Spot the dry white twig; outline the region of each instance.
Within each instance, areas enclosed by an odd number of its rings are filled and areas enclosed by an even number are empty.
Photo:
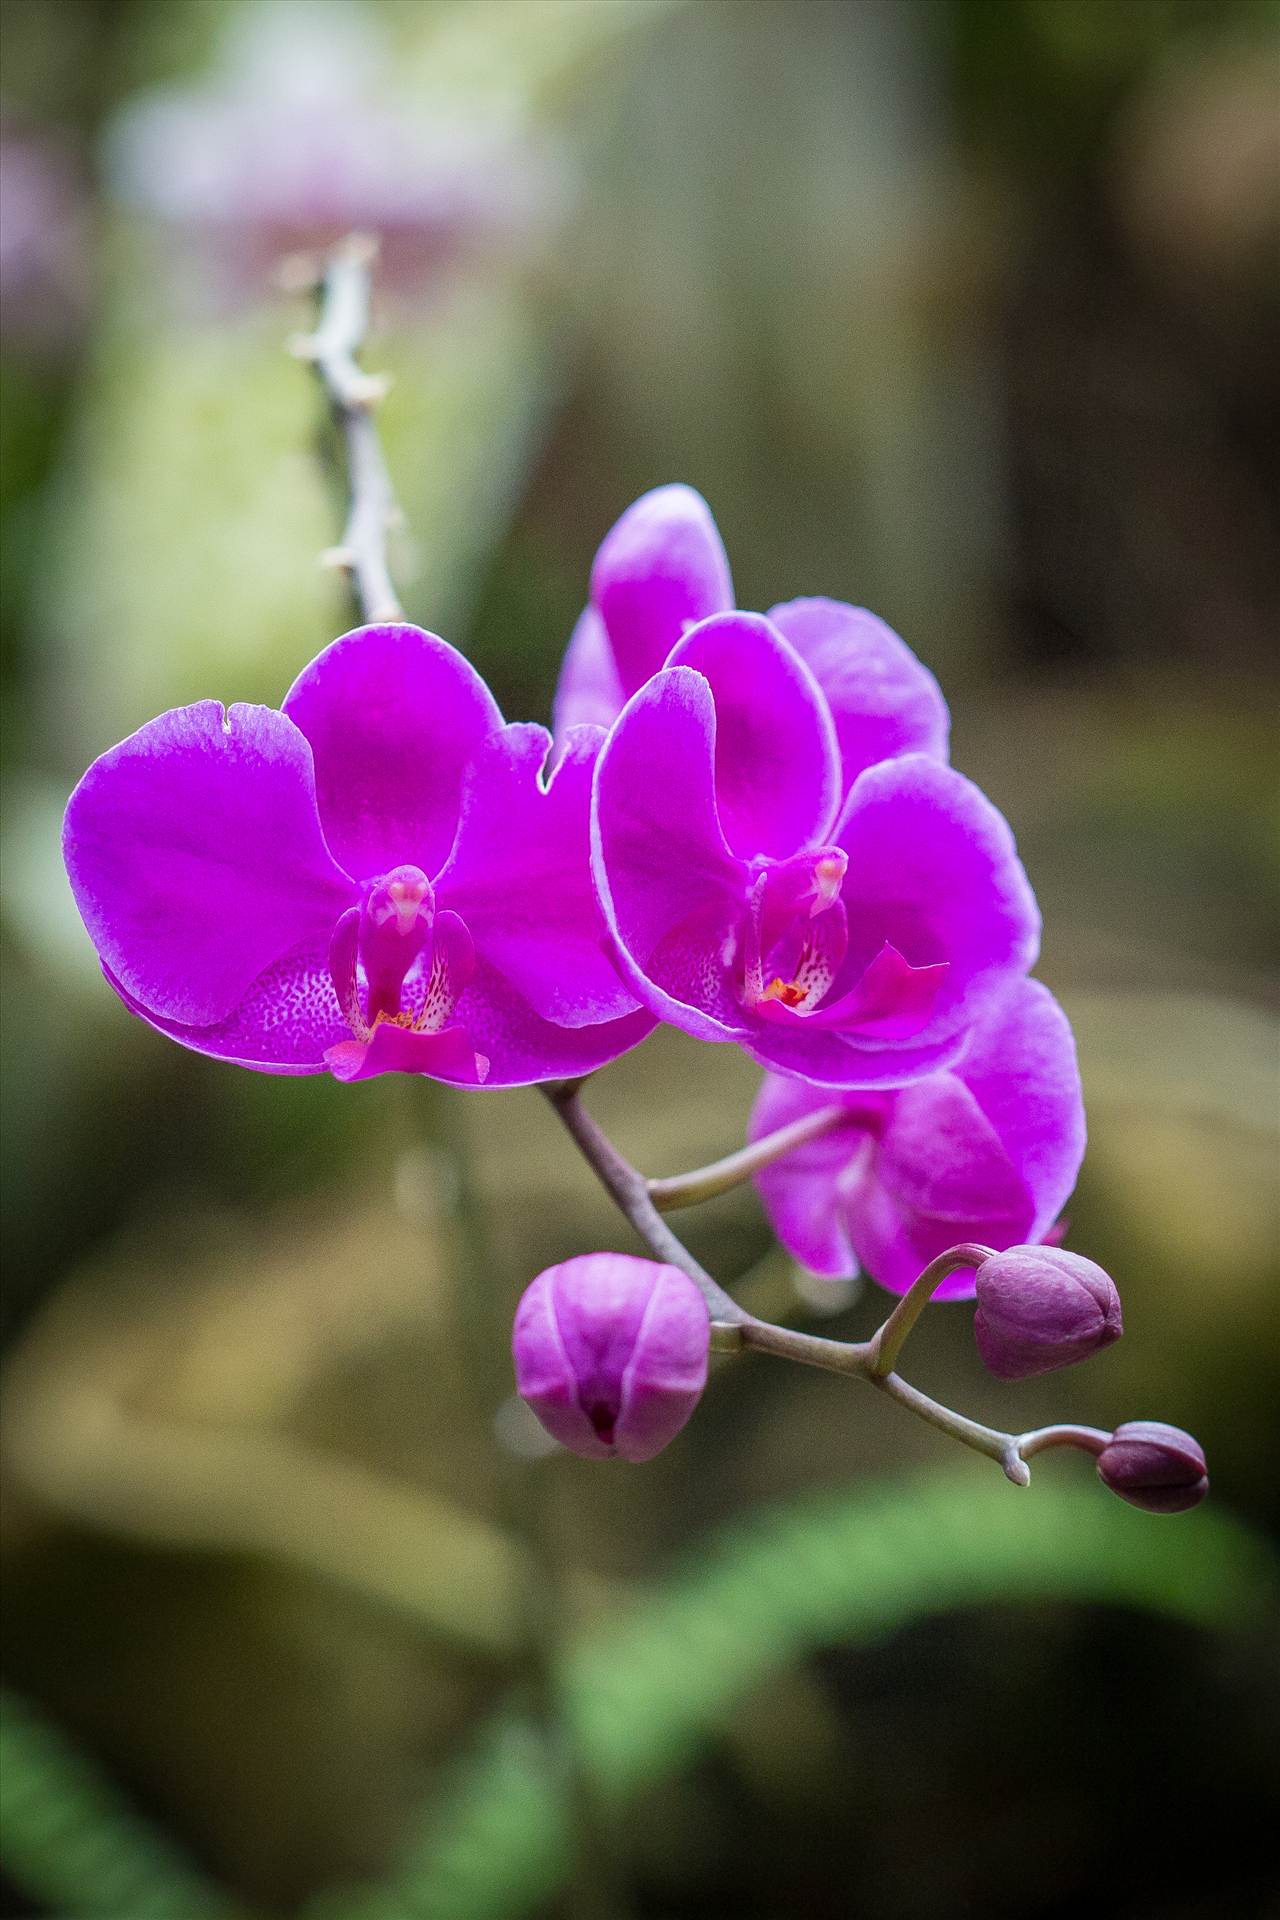
[[[349,235],[330,252],[317,281],[321,309],[314,331],[293,337],[289,350],[312,364],[325,391],[344,442],[350,507],[341,541],[321,556],[322,564],[347,569],[365,622],[402,620],[403,611],[391,577],[387,549],[387,532],[402,520],[372,412],[388,391],[389,379],[364,372],[356,360],[368,329],[371,292],[371,270],[378,246],[372,236]]]

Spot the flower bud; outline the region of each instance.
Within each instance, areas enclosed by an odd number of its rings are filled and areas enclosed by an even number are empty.
[[[1021,1246],[989,1256],[976,1271],[975,1280],[977,1303],[974,1330],[979,1353],[989,1370],[1003,1379],[1017,1379],[1069,1366],[1110,1345],[1123,1332],[1119,1295],[1110,1277],[1094,1262],[1054,1247]]]
[[[1098,1474],[1107,1487],[1131,1504],[1151,1513],[1178,1513],[1196,1506],[1206,1496],[1209,1486],[1204,1451],[1190,1434],[1166,1424],[1152,1421],[1132,1421],[1117,1428],[1097,1459]]]
[[[706,1384],[710,1318],[698,1286],[677,1268],[628,1255],[602,1252],[578,1257],[543,1271],[524,1292],[515,1317],[513,1352],[518,1390],[548,1432],[566,1448],[590,1459],[619,1456],[635,1463],[653,1457],[674,1438],[688,1419]]]

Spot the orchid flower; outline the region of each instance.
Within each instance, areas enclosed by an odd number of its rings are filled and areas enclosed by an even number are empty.
[[[512,1085],[589,1072],[632,1046],[652,1027],[601,951],[603,931],[588,872],[588,798],[600,732],[573,728],[553,776],[542,778],[551,740],[540,726],[507,725],[482,678],[443,640],[410,625],[365,626],[333,642],[298,678],[279,709],[205,701],[164,714],[95,761],[70,797],[63,846],[75,899],[110,983],[130,1010],[191,1049],[262,1071],[299,1075],[328,1068],[341,1081],[401,1070],[465,1084]]]
[[[862,749],[872,756],[844,792],[847,771],[834,713],[813,672],[771,620],[742,612],[713,615],[688,629],[660,670],[629,698],[599,757],[593,792],[592,862],[616,962],[638,999],[655,1015],[706,1041],[738,1042],[764,1066],[833,1087],[900,1085],[947,1065],[961,1053],[972,1025],[1031,967],[1038,949],[1039,915],[1005,820],[968,780],[926,753],[878,752],[873,721],[865,720]]]
[[[555,704],[556,735],[576,723],[611,725],[629,698],[662,667],[692,625],[735,606],[728,559],[709,507],[699,494],[685,485],[666,485],[644,495],[629,507],[602,542],[592,569],[590,601],[575,627],[563,664]],[[950,717],[938,683],[895,632],[869,611],[825,598],[804,598],[773,607],[767,619],[805,663],[831,709],[845,792],[865,767],[902,753],[917,752],[946,761]]]
[[[836,1278],[864,1270],[890,1291],[904,1293],[926,1265],[954,1243],[977,1242],[999,1250],[1052,1240],[1062,1207],[1073,1189],[1085,1147],[1085,1120],[1074,1043],[1067,1018],[1048,990],[1036,981],[1022,981],[975,1027],[963,1056],[948,1069],[893,1092],[845,1094],[846,1120],[756,1174],[757,1184],[776,1234],[791,1254],[810,1270]],[[831,1095],[795,1079],[767,1076],[751,1116],[750,1137],[756,1139],[831,1102]],[[963,1269],[941,1282],[936,1298],[970,1297],[975,1289],[974,1272]]]

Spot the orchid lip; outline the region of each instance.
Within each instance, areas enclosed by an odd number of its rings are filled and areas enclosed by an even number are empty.
[[[839,848],[826,849],[760,870],[751,882],[741,941],[742,969],[737,991],[740,1004],[760,1021],[773,1025],[812,1020],[834,1030],[858,1028],[907,1038],[928,1018],[950,970],[945,960],[912,964],[891,940],[885,940],[855,976],[840,988],[849,946],[849,916],[840,895],[848,860]],[[726,965],[732,962],[726,945]]]

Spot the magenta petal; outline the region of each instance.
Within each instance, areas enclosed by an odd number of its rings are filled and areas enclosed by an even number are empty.
[[[708,681],[687,667],[677,667],[658,674],[628,702],[599,756],[593,797],[592,864],[618,963],[639,998],[656,1013],[702,1038],[721,1040],[738,1037],[742,1024],[729,1022],[723,983],[734,955],[725,945],[745,916],[747,870],[726,845],[716,807],[714,771],[715,712]]]
[[[843,1029],[857,1027],[862,1036],[871,1031],[888,1038],[911,1038],[925,1023],[949,971],[946,961],[922,967],[912,967],[895,948],[887,943],[863,971],[853,988],[837,999],[809,1012],[796,1011],[776,1000],[765,1000],[756,1011],[774,1024],[815,1029]]]
[[[899,1091],[886,1114],[873,1173],[849,1207],[851,1237],[860,1261],[883,1287],[904,1292],[928,1262],[960,1241],[972,1240],[1000,1247],[1025,1242],[1033,1216],[1032,1194],[993,1127],[966,1086],[953,1072],[936,1075]],[[942,1284],[936,1298],[970,1297],[974,1288],[973,1273],[962,1271]]]
[[[464,921],[455,913],[445,910],[436,915],[432,932],[431,966],[425,982],[425,991],[419,1000],[407,992],[404,997],[405,1010],[435,1031],[445,1027],[458,1001],[473,977],[475,969],[475,953],[472,935]]]
[[[647,988],[652,1002],[680,1009],[666,1016],[695,1036],[713,1042],[744,1038],[748,1030],[744,1011],[734,985],[734,977],[725,957],[735,952],[740,938],[743,916],[740,907],[717,897],[664,934],[653,949],[646,964]]]
[[[83,777],[68,803],[63,839],[64,855],[75,900],[98,953],[114,977],[149,1012],[187,1026],[225,1020],[272,961],[327,932],[352,898],[352,887],[330,857],[318,820],[310,749],[303,735],[282,715],[269,708],[206,701],[162,715],[96,760]]]
[[[636,1002],[603,951],[605,927],[590,876],[590,803],[592,772],[604,735],[596,728],[570,730],[561,761],[545,787],[541,777],[551,741],[543,728],[514,724],[491,736],[477,753],[465,779],[458,836],[448,862],[437,883],[437,897],[463,915],[479,951],[543,1018],[574,1028],[613,1020],[635,1010]]]
[[[626,700],[605,626],[594,606],[588,606],[577,621],[564,658],[554,702],[553,723],[555,738],[559,741],[569,728],[577,725],[610,726]]]
[[[813,677],[797,655],[761,615],[733,611],[709,618],[689,632],[672,653],[669,664],[695,669],[709,681],[715,701],[715,776],[718,811],[726,840],[745,860],[765,855],[782,860],[824,838],[840,799],[838,754],[831,716]]]
[[[849,1193],[855,1191],[874,1147],[868,1126],[892,1096],[869,1094],[850,1101],[848,1121],[791,1152],[756,1174],[755,1181],[774,1231],[791,1256],[813,1272],[830,1277],[851,1277],[859,1271],[849,1234],[846,1204]],[[831,1103],[836,1095],[801,1080],[766,1074],[750,1118],[748,1137],[752,1142]]]
[[[357,962],[362,913],[360,907],[353,907],[341,916],[332,932],[328,953],[328,968],[341,1014],[349,1032],[355,1032],[363,1027],[365,1018],[358,987]]]
[[[688,626],[733,606],[732,584],[726,555],[709,508],[700,495],[685,485],[667,485],[645,494],[628,508],[602,542],[592,569],[591,597],[607,631],[623,696],[631,694],[662,666]]]
[[[888,1290],[904,1292],[933,1257],[959,1242],[973,1239],[1005,1246],[1021,1240],[1032,1209],[1028,1191],[995,1132],[962,1082],[944,1071],[895,1093],[846,1095],[848,1121],[757,1174],[757,1184],[776,1232],[788,1251],[818,1273],[846,1277],[863,1268]],[[752,1139],[830,1103],[830,1093],[770,1076],[764,1083],[750,1122]],[[973,1274],[964,1272],[943,1283],[938,1298],[973,1294]]]
[[[846,1094],[847,1123],[758,1174],[757,1183],[778,1236],[793,1254],[817,1271],[834,1274],[852,1272],[851,1253],[883,1285],[902,1292],[933,1257],[963,1240],[1005,1248],[1045,1239],[1071,1191],[1084,1147],[1084,1116],[1070,1027],[1051,995],[1038,982],[1020,981],[975,1030],[967,1049],[950,1070],[936,1073],[893,1094]],[[831,1101],[831,1094],[814,1085],[768,1076],[750,1122],[752,1140]],[[975,1289],[971,1272],[944,1281],[938,1298],[969,1297]]]
[[[937,681],[893,630],[869,611],[824,598],[806,598],[775,607],[768,616],[808,666],[829,704],[835,723],[846,792],[858,774],[879,761],[917,751],[943,762],[948,756],[949,713]]]
[[[328,1049],[324,1061],[336,1079],[347,1082],[371,1078],[390,1071],[417,1074],[462,1085],[480,1085],[487,1076],[487,1061],[478,1054],[466,1029],[456,1025],[437,1032],[421,1032],[380,1021],[366,1043],[349,1037]]]
[[[913,967],[895,947],[886,942],[864,971],[848,996],[847,1018],[864,1032],[872,1028],[882,1037],[908,1039],[924,1025],[948,974],[948,961]]]
[[[454,1013],[490,1062],[485,1085],[492,1087],[536,1084],[546,1080],[570,1078],[595,1071],[634,1047],[653,1030],[654,1019],[642,1009],[622,1018],[571,1028],[542,1018],[508,979],[477,952],[475,972]]]
[[[103,974],[130,1011],[188,1049],[234,1064],[270,1073],[293,1075],[322,1071],[327,1050],[351,1034],[337,1000],[330,975],[327,944],[322,943],[290,953],[266,969],[225,1019],[210,1025],[194,1026],[172,1021],[153,1013],[132,996],[104,963]]]
[[[1074,1039],[1067,1017],[1048,989],[1036,980],[1020,981],[976,1028],[956,1071],[995,1130],[1031,1192],[1034,1210],[1025,1238],[1035,1243],[1046,1239],[1074,1187],[1086,1146],[1085,1113]]]
[[[842,894],[850,917],[849,978],[873,959],[887,941],[915,968],[946,962],[949,968],[926,1022],[908,1037],[875,1036],[883,1047],[922,1049],[973,1022],[1034,962],[1038,948],[1040,918],[1008,824],[975,786],[951,769],[917,754],[882,763],[859,776],[832,836],[849,857]]]
[[[950,1065],[963,1051],[967,1036],[963,1030],[914,1045],[876,1040],[872,1026],[862,1035],[833,1030],[811,1020],[784,1022],[769,1020],[755,1023],[741,1044],[766,1069],[800,1077],[828,1090],[898,1088]]]
[[[503,719],[483,680],[463,657],[437,637],[409,624],[362,627],[333,642],[300,675],[284,700],[284,711],[312,744],[320,815],[332,852],[354,878],[362,881],[410,861],[432,877],[447,858],[456,830],[463,772],[474,750]]]

